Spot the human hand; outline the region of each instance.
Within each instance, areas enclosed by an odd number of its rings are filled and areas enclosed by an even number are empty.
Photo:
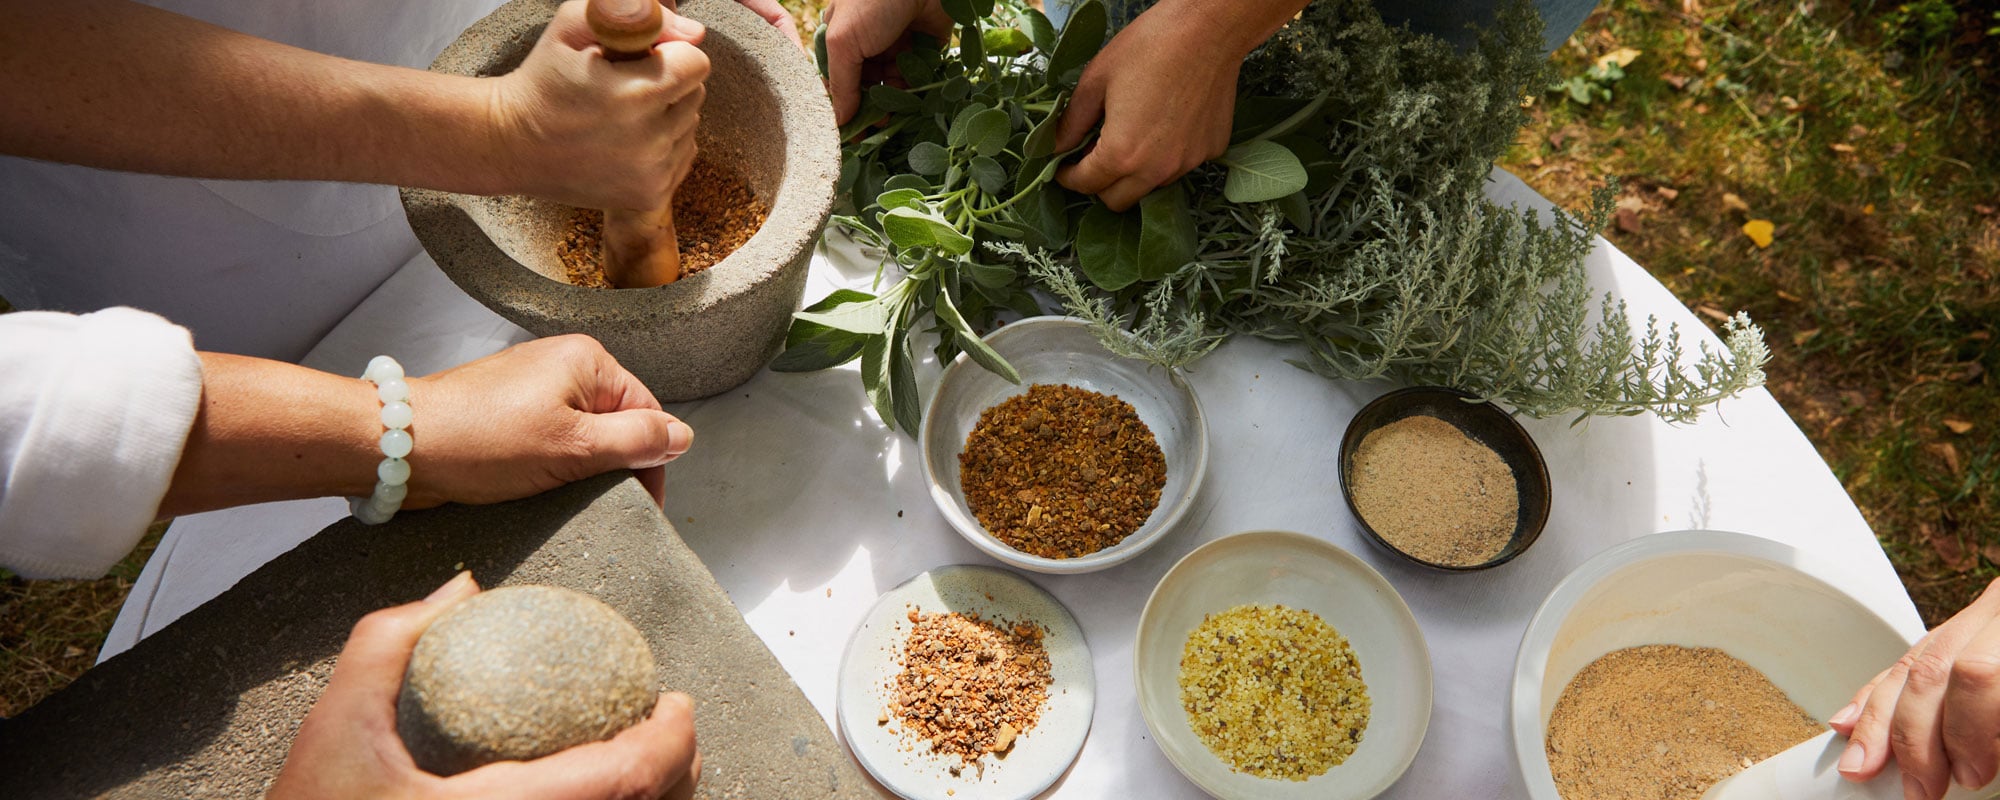
[[[660,206],[685,176],[695,157],[694,137],[711,63],[698,47],[706,32],[700,23],[667,10],[661,41],[645,59],[608,61],[586,22],[584,0],[571,0],[563,4],[519,68],[492,81],[488,105],[501,168],[510,191],[585,208],[649,209]],[[656,0],[620,0],[629,4]]]
[[[589,336],[573,335],[533,340],[446,371],[408,381],[415,417],[410,429],[416,445],[408,458],[413,471],[404,507],[421,508],[446,502],[487,503],[523,497],[614,469],[633,468],[657,501],[662,498],[663,465],[689,450],[694,431],[663,410],[651,392]]]
[[[469,573],[462,573],[421,601],[371,613],[356,624],[326,689],[301,726],[282,769],[267,796],[281,800],[327,800],[353,798],[546,798],[552,800],[584,800],[588,798],[691,798],[700,773],[690,698],[678,693],[662,696],[649,718],[608,740],[581,745],[529,762],[498,762],[445,779],[419,770],[396,732],[396,700],[412,651],[424,630],[452,605],[480,591]]]
[[[821,16],[825,29],[827,82],[838,124],[845,125],[859,111],[863,82],[876,83],[893,74],[893,55],[907,47],[909,31],[923,32],[943,40],[951,34],[953,23],[938,0],[831,0]]]
[[[1882,772],[1892,754],[1903,774],[1905,800],[1938,800],[1953,782],[1974,789],[1992,782],[2000,770],[2000,580],[1996,580],[1970,605],[1925,636],[1913,649],[1858,692],[1853,702],[1835,715],[1829,725],[1851,739],[1837,766],[1841,774],[1853,781],[1867,781]]]
[[[757,14],[782,32],[793,42],[803,48],[804,43],[795,20],[776,0],[737,0],[741,5]]]

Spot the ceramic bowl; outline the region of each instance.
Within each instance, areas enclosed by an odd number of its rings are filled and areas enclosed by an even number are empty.
[[[1341,441],[1339,454],[1342,496],[1367,539],[1386,550],[1412,562],[1442,571],[1461,572],[1488,569],[1515,559],[1537,540],[1547,521],[1551,500],[1551,483],[1545,461],[1531,437],[1507,412],[1466,392],[1442,387],[1409,387],[1384,394],[1365,406],[1352,418]],[[1405,418],[1422,415],[1435,417],[1451,424],[1467,436],[1493,450],[1509,466],[1517,486],[1519,505],[1516,528],[1504,548],[1493,558],[1477,565],[1455,566],[1428,561],[1397,548],[1378,533],[1355,506],[1350,479],[1354,454],[1369,433]]]
[[[1045,791],[1072,765],[1086,740],[1095,709],[1093,660],[1079,624],[1055,597],[1014,572],[989,566],[955,565],[928,570],[881,596],[852,636],[839,667],[836,716],[842,738],[864,768],[890,791],[909,800],[1027,800]],[[1043,645],[1052,663],[1049,697],[1035,725],[1021,734],[1004,757],[988,754],[955,775],[950,771],[959,761],[929,753],[895,722],[883,722],[884,710],[892,698],[888,685],[902,668],[899,655],[911,628],[907,616],[912,609],[923,613],[976,612],[989,619],[1038,623],[1045,630]]]
[[[1560,800],[1545,754],[1546,726],[1561,693],[1578,672],[1606,653],[1633,646],[1660,644],[1719,648],[1762,672],[1808,713],[1825,720],[1847,703],[1857,689],[1906,652],[1912,641],[1839,586],[1851,584],[1838,565],[1783,544],[1743,534],[1709,531],[1651,534],[1608,549],[1582,564],[1557,585],[1529,624],[1518,653],[1510,703],[1510,734],[1520,773],[1532,800]]]
[[[1174,371],[1109,353],[1083,321],[1061,317],[1034,317],[1007,324],[984,338],[986,342],[1021,373],[1021,384],[1012,384],[961,355],[945,369],[925,414],[920,437],[925,473],[934,502],[959,533],[987,554],[1011,566],[1043,573],[1079,573],[1102,569],[1126,561],[1158,541],[1179,522],[1191,504],[1203,477],[1208,453],[1207,434],[1201,406],[1192,388]],[[1166,462],[1166,479],[1158,506],[1143,525],[1116,545],[1081,557],[1061,559],[1036,556],[1015,549],[988,533],[967,507],[960,479],[959,456],[982,411],[1025,391],[1033,384],[1065,384],[1118,397],[1130,403],[1157,440]]]
[[[1427,647],[1414,617],[1398,593],[1377,571],[1355,556],[1323,540],[1296,533],[1269,531],[1237,534],[1208,543],[1187,555],[1160,580],[1144,607],[1134,646],[1136,684],[1141,711],[1156,743],[1185,776],[1215,797],[1266,800],[1362,800],[1376,796],[1394,783],[1414,760],[1427,730],[1432,704],[1432,673]],[[1233,770],[1199,739],[1188,721],[1179,697],[1179,663],[1187,638],[1207,616],[1242,604],[1281,604],[1315,613],[1351,642],[1371,699],[1371,715],[1358,747],[1342,764],[1306,781],[1269,780]]]

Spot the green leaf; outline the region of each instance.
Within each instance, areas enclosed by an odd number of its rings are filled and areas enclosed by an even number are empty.
[[[952,20],[959,25],[970,26],[976,24],[982,15],[977,12],[973,0],[942,0],[943,9]]]
[[[861,376],[865,391],[879,418],[887,425],[893,428],[896,423],[892,396],[889,352],[891,343],[887,334],[868,337],[861,354]]]
[[[908,50],[896,56],[897,71],[906,82],[912,85],[920,85],[932,83],[936,78],[938,64],[935,54],[918,50]]]
[[[1021,199],[1016,205],[1025,207],[1020,216],[1041,239],[1036,245],[1047,249],[1053,249],[1068,241],[1070,236],[1068,208],[1069,194],[1066,190],[1054,184],[1045,183],[1033,190],[1035,196]]]
[[[813,44],[815,59],[819,73],[823,80],[829,79],[829,60],[826,41],[826,26],[821,25],[815,34]]]
[[[947,145],[954,149],[968,147],[973,142],[973,119],[990,108],[982,103],[972,103],[964,106],[956,113],[948,129],[947,138]]]
[[[1052,155],[1054,151],[1057,131],[1069,100],[1069,92],[1063,92],[1057,96],[1052,112],[1046,117],[1030,132],[1024,145],[1023,159],[1037,159]]]
[[[1005,190],[1010,177],[997,160],[982,155],[974,158],[969,165],[970,174],[981,190],[991,194],[999,194]]]
[[[977,227],[991,235],[985,238],[990,239],[995,236],[1009,240],[1020,241],[1025,239],[1030,235],[1028,229],[1021,225],[997,218],[980,219],[975,223]]]
[[[1182,182],[1178,181],[1145,195],[1140,202],[1141,231],[1138,260],[1138,276],[1140,280],[1157,281],[1193,260],[1197,252],[1198,229],[1189,208]]]
[[[945,85],[939,90],[942,97],[951,102],[959,102],[969,97],[972,91],[972,86],[969,80],[963,76],[954,76],[946,81]]]
[[[1283,146],[1273,142],[1258,140],[1232,146],[1218,162],[1229,167],[1223,193],[1231,203],[1253,203],[1274,200],[1305,188],[1308,178],[1306,171],[1296,155]]]
[[[973,9],[976,15],[980,18],[990,17],[993,13],[995,8],[995,0],[972,0]]]
[[[968,261],[962,264],[962,270],[975,284],[987,288],[1001,288],[1011,283],[1016,277],[1015,270],[1009,266]]]
[[[914,363],[908,341],[908,328],[896,330],[890,353],[890,394],[896,423],[907,433],[915,434],[919,429],[923,409],[914,372]]]
[[[1001,109],[986,109],[972,116],[968,122],[967,142],[975,152],[983,156],[996,156],[1004,150],[1012,132],[1008,113]]]
[[[923,177],[908,173],[900,173],[890,177],[883,185],[884,190],[909,189],[915,189],[927,195],[934,187],[931,181]]]
[[[1277,201],[1277,207],[1286,220],[1301,232],[1310,230],[1311,217],[1310,204],[1304,191],[1287,195]]]
[[[929,204],[925,201],[923,192],[915,189],[903,188],[901,189],[891,189],[878,196],[875,202],[880,209],[885,210],[896,208],[909,208],[919,211],[927,212],[931,210]]]
[[[961,28],[960,41],[960,60],[967,68],[974,68],[984,63],[983,41],[976,24],[967,24]]]
[[[1052,53],[1057,45],[1058,37],[1054,25],[1044,13],[1034,8],[1026,8],[1023,13],[1035,48],[1045,53]]]
[[[954,306],[948,294],[940,292],[933,310],[935,315],[952,329],[959,345],[971,359],[993,373],[1017,385],[1022,381],[1018,371],[979,337]]]
[[[1253,139],[1273,139],[1286,135],[1311,119],[1323,106],[1332,92],[1328,89],[1288,117],[1256,135]]]
[[[881,217],[881,223],[885,233],[893,243],[902,248],[919,248],[934,247],[953,255],[963,255],[971,251],[975,242],[935,212],[926,212],[904,207],[885,210]]]
[[[889,307],[876,298],[857,293],[861,298],[847,299],[837,303],[823,301],[810,309],[797,312],[793,318],[836,330],[863,335],[873,335],[885,332],[889,326]]]
[[[1137,210],[1120,214],[1098,201],[1085,213],[1079,227],[1076,243],[1078,265],[1087,278],[1100,289],[1113,292],[1126,287],[1140,279],[1140,242],[1142,234],[1141,214]]]
[[[1092,57],[1103,47],[1108,29],[1108,19],[1106,10],[1101,0],[1086,0],[1072,9],[1049,61],[1047,79],[1049,86],[1074,85],[1076,77]]]
[[[868,337],[831,328],[804,320],[795,319],[787,333],[785,350],[771,363],[772,370],[780,372],[811,372],[829,368],[849,362],[858,356]],[[850,290],[840,290],[852,295],[867,296]]]
[[[876,106],[885,111],[892,113],[907,113],[920,110],[923,102],[915,95],[901,89],[884,84],[878,84],[868,88],[868,99]]]
[[[1004,57],[1016,57],[1026,52],[1034,45],[1029,35],[1016,28],[985,29],[982,34],[982,48],[988,55]]]
[[[911,169],[921,175],[938,175],[944,173],[948,167],[949,157],[945,148],[933,142],[919,142],[909,152],[908,159]]]

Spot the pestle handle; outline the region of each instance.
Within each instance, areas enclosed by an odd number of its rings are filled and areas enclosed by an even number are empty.
[[[1847,739],[1830,730],[1756,764],[1716,784],[1705,793],[1703,800],[1901,800],[1904,796],[1900,771],[1892,760],[1880,776],[1865,783],[1852,783],[1840,776],[1834,767],[1847,744]],[[1953,784],[1943,800],[1989,800],[2000,796],[2000,780],[1982,789],[1970,790]]]
[[[681,264],[672,214],[671,196],[656,209],[606,209],[602,232],[601,261],[608,281],[614,288],[639,288],[669,284],[680,278]],[[609,61],[637,60],[649,56],[663,29],[664,17],[659,0],[588,0],[585,19]]]

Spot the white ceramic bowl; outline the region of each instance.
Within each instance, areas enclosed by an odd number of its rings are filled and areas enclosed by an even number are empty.
[[[1764,673],[1808,713],[1825,720],[1850,700],[1854,692],[1911,646],[1896,628],[1838,587],[1846,583],[1838,566],[1778,542],[1741,534],[1709,531],[1650,534],[1611,548],[1584,563],[1557,585],[1530,623],[1518,653],[1510,705],[1512,742],[1528,796],[1534,800],[1560,800],[1545,755],[1546,724],[1563,689],[1579,671],[1606,653],[1632,646],[1659,644],[1719,648]]]
[[[1033,317],[1005,325],[983,339],[1020,372],[1022,383],[1012,384],[961,355],[945,369],[927,409],[920,436],[925,474],[933,501],[957,531],[978,548],[1006,564],[1042,573],[1080,573],[1102,569],[1128,560],[1159,540],[1183,517],[1201,483],[1207,459],[1207,434],[1201,407],[1191,387],[1178,373],[1147,363],[1116,356],[1104,349],[1084,321],[1063,317]],[[1024,392],[1033,384],[1065,384],[1118,397],[1130,403],[1157,440],[1165,459],[1167,473],[1159,504],[1140,528],[1112,547],[1077,558],[1053,559],[1020,552],[987,532],[966,506],[957,458],[983,410]]]
[[[1142,714],[1157,744],[1184,775],[1215,797],[1266,800],[1366,800],[1389,788],[1412,763],[1426,733],[1432,705],[1432,674],[1428,651],[1417,623],[1401,597],[1383,577],[1359,558],[1325,541],[1298,533],[1266,531],[1237,534],[1211,542],[1189,553],[1160,580],[1144,608],[1134,646],[1136,684]],[[1341,764],[1307,781],[1273,780],[1234,771],[1201,741],[1189,724],[1179,696],[1179,662],[1188,636],[1208,615],[1246,604],[1279,604],[1316,613],[1349,641],[1359,661],[1371,701],[1370,719],[1357,750]]]

